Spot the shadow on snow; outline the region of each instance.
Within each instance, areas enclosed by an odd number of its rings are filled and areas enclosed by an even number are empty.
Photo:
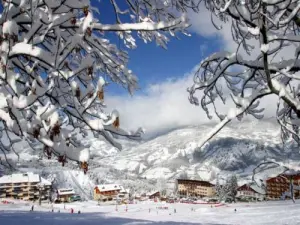
[[[157,225],[196,225],[194,224],[203,225],[214,225],[210,223],[201,224],[190,222],[190,223],[170,221],[154,221],[142,220],[126,218],[121,218],[117,217],[107,216],[103,213],[88,213],[76,214],[62,213],[40,212],[14,211],[0,211],[0,224],[7,225],[24,225],[28,224],[33,225],[97,225],[101,224],[106,225],[142,225],[146,224]]]

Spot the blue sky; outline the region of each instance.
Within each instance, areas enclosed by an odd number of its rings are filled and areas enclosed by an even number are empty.
[[[204,55],[206,55],[216,50],[217,45],[211,45],[214,47],[203,49],[209,43],[207,39],[194,34],[190,38],[181,34],[181,40],[173,39],[169,42],[167,50],[157,46],[155,43],[145,44],[138,40],[138,48],[129,52],[130,58],[129,66],[140,79],[140,86],[143,90],[147,85],[159,83],[169,78],[173,78],[180,77],[200,62]]]
[[[189,29],[192,36],[190,37],[180,34],[178,35],[180,40],[171,37],[166,50],[158,46],[154,42],[146,44],[140,39],[136,39],[137,48],[133,50],[129,50],[125,48],[121,40],[121,48],[126,49],[129,53],[130,58],[128,66],[139,79],[139,85],[141,89],[138,93],[142,94],[147,87],[152,84],[156,84],[166,80],[167,79],[180,77],[200,62],[203,57],[219,49],[219,42],[216,36],[212,37],[207,37],[198,34],[191,29]],[[101,23],[115,23],[115,18],[114,11],[110,1],[102,1],[94,5],[100,9],[100,14],[99,19]],[[111,85],[108,89],[109,93],[114,95],[127,94],[127,90],[121,88],[115,85]],[[119,39],[115,37],[109,36],[112,43],[119,45]],[[121,9],[127,6],[121,1],[117,1]]]
[[[137,44],[137,48],[133,50],[128,50],[130,59],[128,66],[139,79],[139,85],[141,89],[131,97],[126,90],[116,85],[110,85],[106,90],[106,103],[108,106],[108,110],[115,109],[119,111],[122,128],[134,130],[141,126],[146,130],[147,136],[154,136],[160,133],[183,126],[194,125],[208,122],[207,116],[201,108],[190,104],[188,100],[188,94],[186,89],[193,84],[194,69],[200,62],[205,57],[216,51],[227,49],[232,47],[231,33],[228,25],[221,31],[217,31],[212,24],[210,18],[210,13],[202,5],[199,14],[189,12],[187,15],[190,19],[192,25],[189,29],[191,37],[179,35],[180,40],[171,37],[166,50],[160,47],[156,46],[156,43],[145,44],[142,40],[136,39]],[[112,23],[115,21],[113,8],[108,1],[102,1],[98,6],[102,13],[99,18],[101,23]],[[118,39],[114,38],[110,38],[111,42],[118,44]],[[225,108],[221,105],[221,110]]]

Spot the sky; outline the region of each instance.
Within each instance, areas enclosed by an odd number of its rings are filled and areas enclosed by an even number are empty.
[[[179,127],[198,124],[208,121],[202,109],[189,103],[187,88],[192,85],[193,72],[201,60],[214,52],[221,50],[223,47],[223,38],[222,34],[218,34],[209,20],[209,13],[201,10],[200,14],[189,12],[188,16],[191,20],[192,26],[188,29],[191,36],[179,35],[179,40],[171,37],[166,50],[158,46],[154,43],[145,44],[142,40],[136,39],[137,44],[137,48],[133,50],[127,50],[130,58],[128,66],[139,79],[139,85],[140,89],[135,92],[133,96],[129,95],[126,89],[114,84],[110,85],[106,91],[106,103],[109,110],[114,109],[119,110],[121,125],[124,129],[134,130],[142,126],[146,131],[147,136],[152,136],[165,131]],[[99,20],[103,23],[110,23],[114,22],[114,13],[109,1],[103,1],[97,5],[101,8],[105,8],[104,13],[100,14]],[[119,45],[119,39],[112,37],[110,41]],[[121,48],[126,49],[120,44]]]
[[[155,42],[146,44],[141,40],[136,38],[137,48],[133,50],[127,50],[130,58],[128,66],[139,79],[139,85],[140,89],[135,92],[133,96],[130,96],[127,90],[115,84],[109,85],[105,91],[105,98],[108,111],[115,109],[119,110],[121,126],[126,129],[133,130],[143,127],[146,131],[146,136],[155,136],[156,134],[183,126],[196,125],[209,122],[205,113],[200,106],[193,105],[189,103],[187,88],[193,84],[193,76],[198,64],[206,57],[213,53],[218,51],[235,49],[236,45],[231,38],[230,24],[225,24],[221,30],[216,30],[211,21],[210,14],[203,5],[200,5],[200,13],[188,12],[187,15],[190,20],[191,26],[188,30],[191,36],[179,35],[179,40],[171,37],[166,50],[157,46]],[[108,0],[103,0],[98,3],[98,1],[91,1],[99,10],[101,14],[97,17],[101,23],[113,23],[115,19],[113,8]],[[125,50],[125,48],[116,36],[110,35],[110,41]],[[221,111],[227,110],[230,105],[225,106],[219,105]],[[268,107],[269,112],[274,112],[276,106]],[[117,1],[121,8],[125,6],[123,1]],[[272,115],[272,113],[265,113]]]
[[[217,51],[230,50],[236,46],[231,37],[230,24],[225,24],[221,30],[216,30],[210,19],[210,14],[202,4],[199,13],[187,12],[191,23],[189,30],[191,37],[180,35],[180,40],[175,39],[171,39],[168,45],[168,50],[158,47],[155,43],[145,44],[140,40],[137,40],[137,49],[129,51],[130,60],[128,66],[139,79],[139,85],[141,89],[136,92],[130,97],[127,91],[115,85],[111,85],[107,90],[106,104],[108,105],[108,109],[116,108],[120,113],[120,118],[121,126],[132,131],[142,126],[146,131],[146,136],[151,137],[166,131],[180,127],[192,125],[197,125],[209,122],[205,113],[200,106],[193,105],[189,103],[187,88],[193,84],[192,80],[195,70],[202,59]],[[105,16],[99,18],[106,22],[111,22],[112,9],[106,4]],[[229,105],[219,105],[218,107],[223,111],[228,109]],[[271,111],[275,110],[275,103],[273,107],[267,108]]]

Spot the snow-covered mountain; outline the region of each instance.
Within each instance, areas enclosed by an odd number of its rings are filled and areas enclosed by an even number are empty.
[[[299,159],[297,148],[289,146],[289,148],[284,151],[280,137],[280,131],[278,125],[270,121],[257,121],[253,122],[237,123],[226,127],[202,149],[199,148],[202,138],[213,128],[209,125],[204,125],[192,127],[188,127],[175,130],[135,146],[125,147],[123,151],[116,155],[108,158],[101,159],[102,163],[113,163],[113,167],[118,170],[127,171],[132,174],[136,174],[149,179],[162,177],[172,179],[185,172],[190,177],[208,180],[213,180],[218,173],[223,174],[235,173],[245,177],[252,174],[253,168],[263,161],[275,161],[289,164],[293,162],[287,159],[290,157],[294,160]]]
[[[101,139],[84,140],[91,143],[91,157],[90,168],[87,181],[83,181],[82,174],[78,172],[78,166],[75,162],[70,162],[63,168],[57,163],[56,159],[49,160],[41,158],[38,152],[36,152],[25,146],[20,146],[17,148],[21,159],[16,166],[25,170],[36,168],[44,173],[56,173],[59,180],[64,180],[64,183],[77,187],[79,191],[84,192],[88,195],[92,194],[81,190],[83,186],[87,190],[96,183],[117,182],[122,183],[131,188],[145,188],[149,186],[154,185],[156,180],[162,178],[172,181],[179,177],[187,176],[191,178],[209,180],[214,181],[217,175],[225,177],[230,174],[237,174],[241,180],[251,179],[253,169],[260,163],[266,161],[274,161],[282,163],[289,166],[299,166],[299,162],[300,156],[298,148],[294,146],[289,146],[284,149],[281,142],[279,126],[272,121],[251,121],[246,122],[236,123],[226,127],[202,149],[199,148],[202,138],[212,129],[212,125],[207,125],[193,126],[177,129],[161,135],[153,139],[140,142],[134,142],[126,140],[119,140],[123,145],[123,150],[120,152]],[[9,157],[16,161],[16,156],[9,155]],[[138,184],[134,181],[139,180]]]

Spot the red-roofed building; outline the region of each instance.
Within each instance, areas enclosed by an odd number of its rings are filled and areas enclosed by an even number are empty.
[[[288,197],[288,195],[284,195],[284,193],[288,193],[289,195],[290,189],[290,183],[292,182],[294,186],[294,198],[300,198],[300,190],[297,190],[297,186],[300,186],[300,173],[296,174],[292,174],[292,175],[287,174],[283,174],[276,177],[270,178],[266,180],[267,192],[267,199],[271,200],[275,200],[280,199],[283,197]]]
[[[256,190],[258,189],[253,186],[255,185],[248,184],[244,184],[237,189],[237,193],[236,197],[243,199],[241,198],[256,200],[263,200],[265,198],[265,194],[264,191],[260,190]]]
[[[94,189],[94,200],[105,201],[110,201],[114,199],[121,198],[128,198],[128,194],[124,187],[118,184],[105,184],[101,185],[97,185]]]

